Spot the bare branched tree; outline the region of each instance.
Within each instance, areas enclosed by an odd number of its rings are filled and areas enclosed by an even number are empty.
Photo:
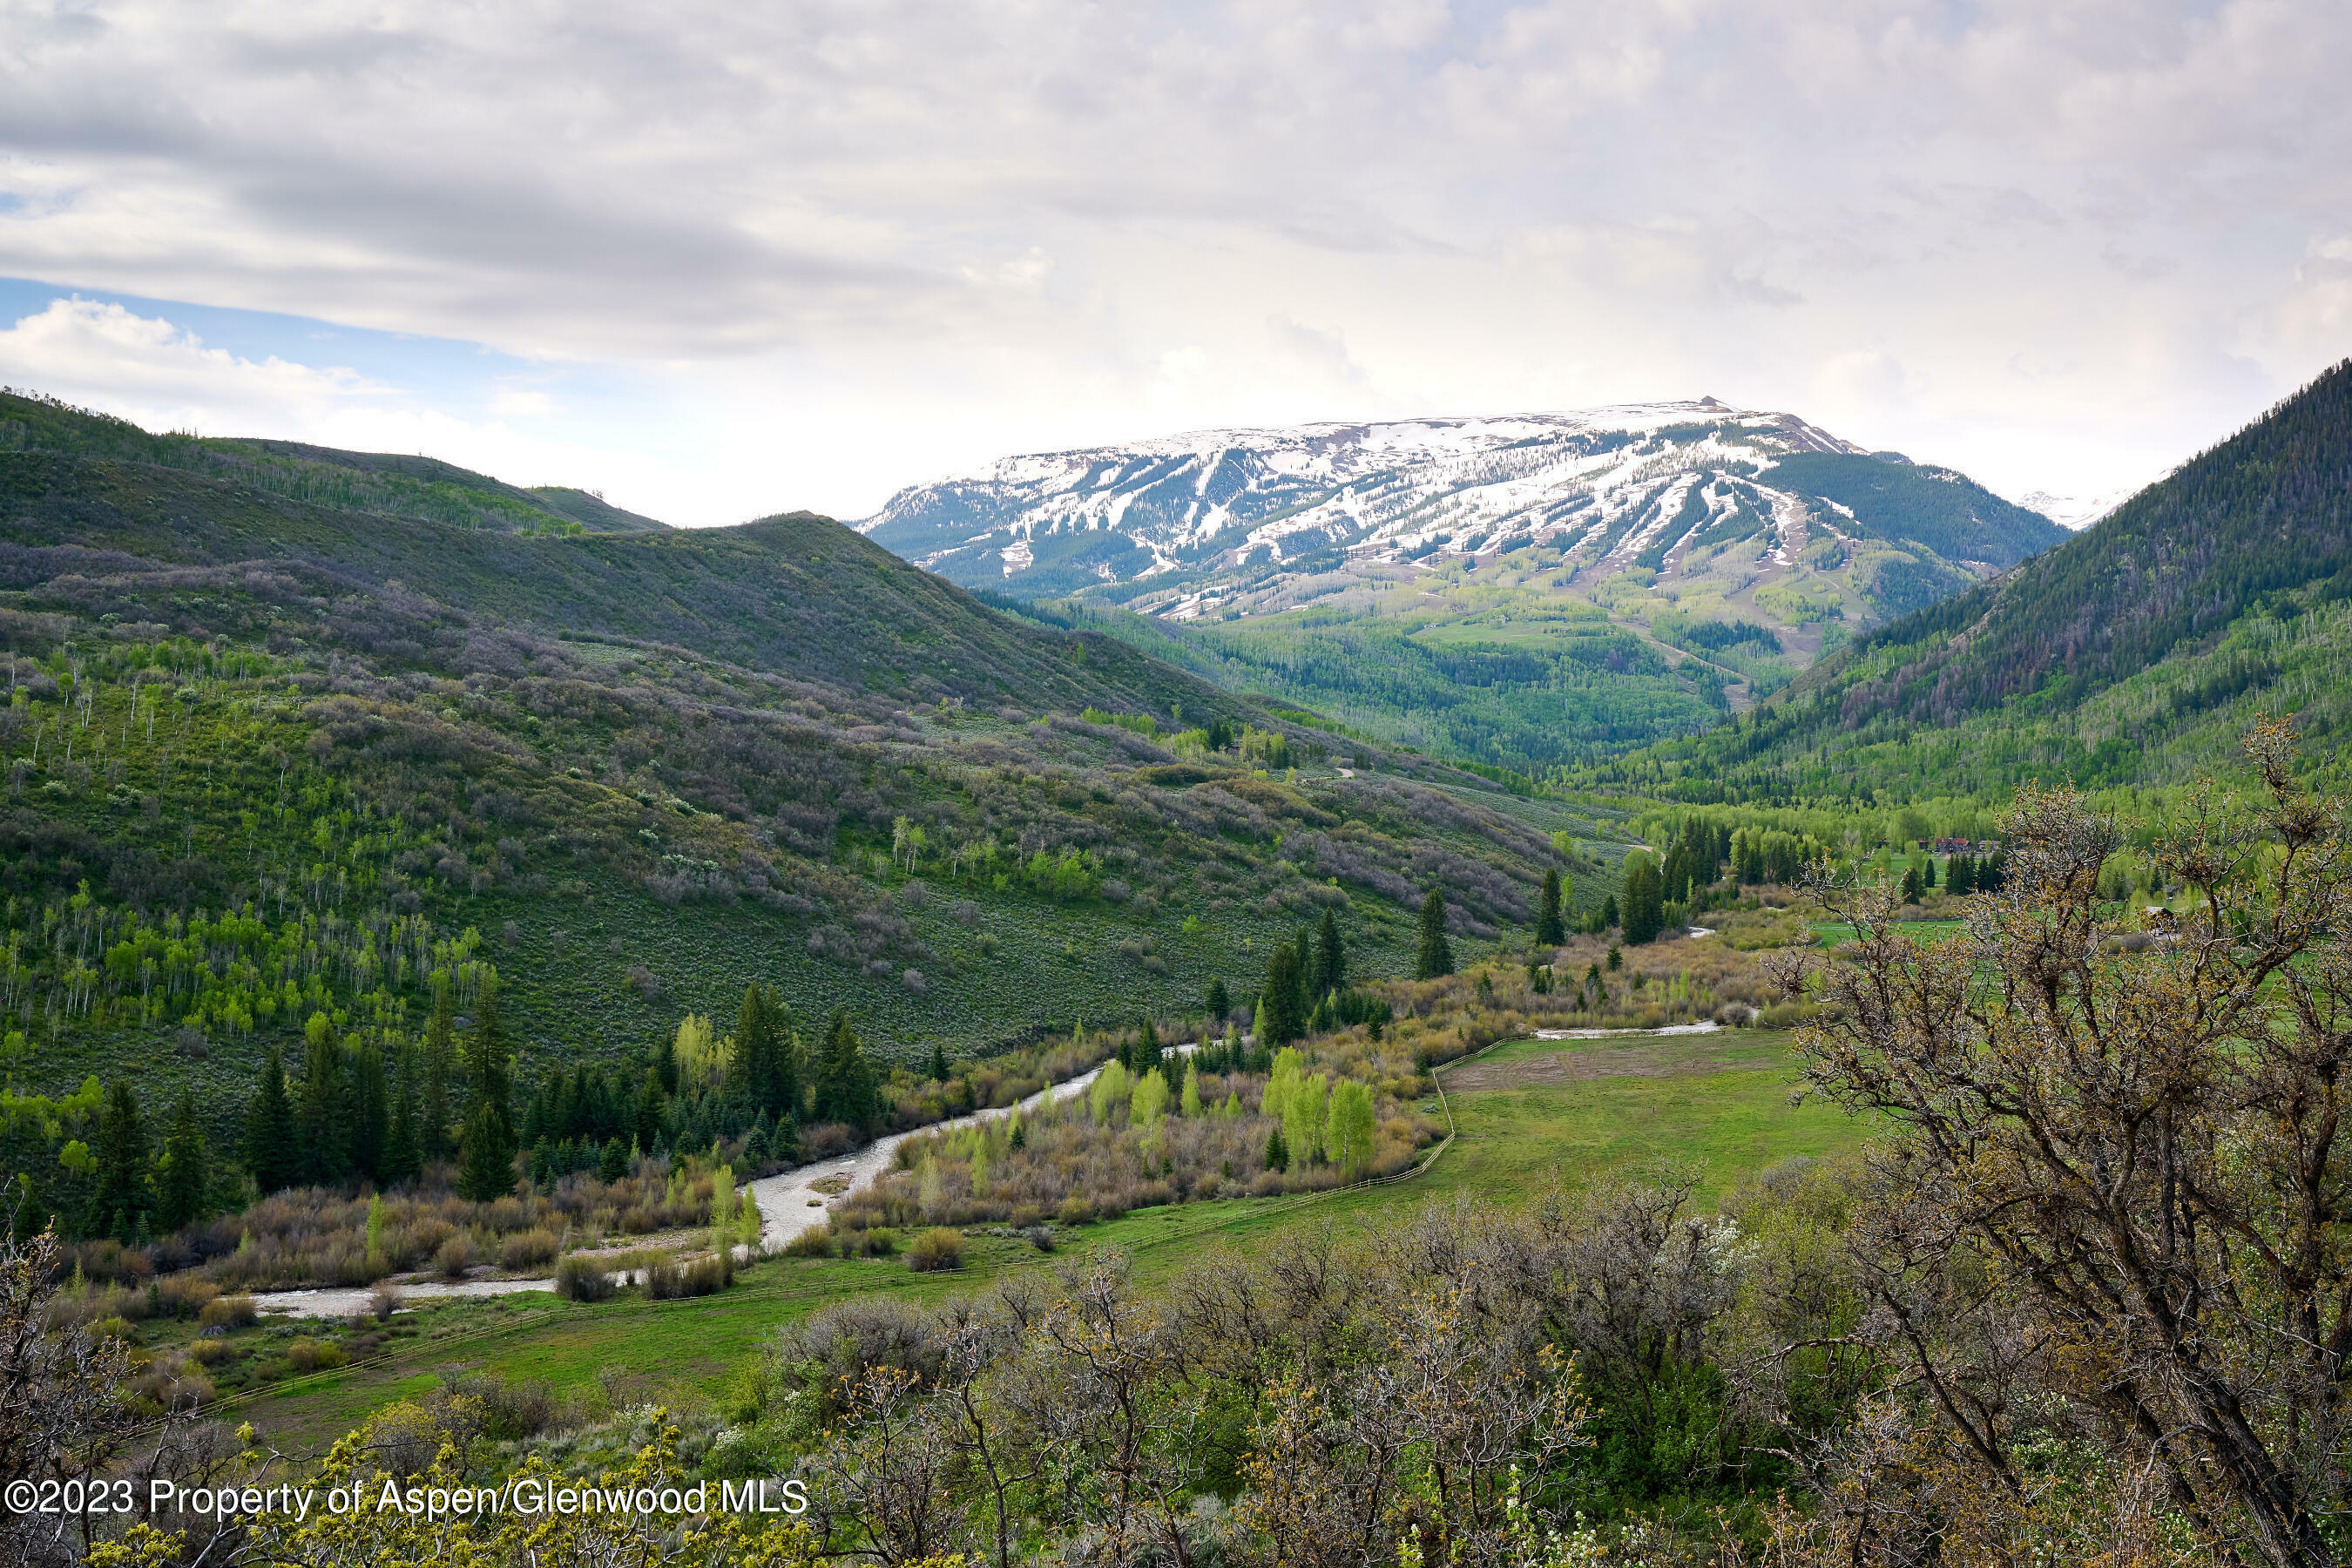
[[[1855,1229],[1875,1306],[1874,1332],[1909,1362],[1910,1379],[2000,1498],[2027,1497],[2020,1444],[2060,1434],[2095,1441],[2116,1466],[2159,1478],[2158,1495],[2218,1546],[2299,1568],[2336,1563],[2327,1521],[2344,1516],[2345,1366],[2352,1343],[2352,1184],[2344,1136],[2352,1052],[2352,857],[2340,805],[2300,787],[2289,726],[2265,721],[2246,741],[2264,793],[2251,802],[2200,789],[2155,855],[2162,877],[2193,890],[2197,909],[2176,926],[2102,901],[2097,884],[2122,831],[2067,790],[2022,792],[2003,829],[2011,860],[2004,890],[1971,899],[1962,932],[1937,945],[1899,932],[1884,893],[1838,894],[1857,935],[1831,963],[1784,976],[1825,1005],[1801,1039],[1811,1080],[1843,1104],[1889,1118],[1900,1134],[1878,1170],[1875,1216]]]
[[[60,1268],[60,1243],[52,1228],[19,1244],[11,1223],[0,1234],[0,1479],[58,1483],[59,1504],[47,1510],[0,1510],[0,1560],[29,1568],[79,1560],[104,1527],[120,1521],[105,1510],[62,1506],[62,1500],[86,1496],[85,1487],[65,1489],[65,1483],[107,1479],[138,1436],[156,1426],[125,1396],[131,1371],[128,1346],[121,1338],[94,1334],[82,1325],[51,1321],[55,1280]],[[163,1423],[164,1441],[175,1438],[178,1422]]]
[[[967,1535],[951,1474],[957,1457],[950,1436],[953,1408],[918,1372],[879,1363],[856,1376],[840,1394],[841,1420],[817,1455],[812,1504],[827,1536],[854,1543],[852,1552],[892,1568],[957,1552]]]
[[[1203,1468],[1202,1394],[1182,1377],[1182,1338],[1169,1313],[1133,1292],[1122,1259],[1074,1269],[1063,1279],[1064,1292],[1036,1320],[1021,1362],[1002,1390],[1006,1408],[1034,1443],[1034,1468],[1047,1487],[1050,1502],[1081,1534],[1066,1553],[1076,1559],[1118,1565],[1155,1561],[1188,1568],[1197,1554],[1197,1529],[1190,1504]]]

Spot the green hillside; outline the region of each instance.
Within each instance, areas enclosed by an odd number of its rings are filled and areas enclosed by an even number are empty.
[[[1318,607],[1206,626],[1155,619],[1083,601],[995,602],[1042,623],[1098,631],[1231,690],[1273,697],[1330,716],[1359,734],[1525,774],[1563,763],[1606,759],[1665,734],[1705,729],[1730,708],[1725,688],[1742,679],[1788,679],[1789,665],[1759,643],[1691,657],[1661,636],[1646,637],[1580,600],[1517,589],[1514,574],[1540,576],[1542,564],[1506,557],[1474,591],[1464,586],[1441,605],[1401,605],[1365,611]],[[1668,622],[1668,634],[1685,633],[1685,623]]]
[[[2024,779],[2066,777],[2085,784],[2165,784],[2230,764],[2236,739],[2257,711],[2295,712],[2306,742],[2323,742],[2352,721],[2352,694],[2343,679],[2352,637],[2352,362],[2345,363],[2066,543],[1987,584],[1856,639],[1756,711],[1695,740],[1664,745],[1579,773],[1580,780],[1696,800],[1867,796],[1873,792],[2001,794]],[[2332,767],[2332,746],[2314,745],[2313,755]]]
[[[127,421],[72,407],[56,400],[0,389],[0,452],[37,452],[113,460],[188,471],[227,481],[238,489],[346,511],[425,520],[469,530],[534,532],[662,531],[667,525],[608,505],[587,492],[553,487],[527,489],[422,455],[359,453],[283,440],[226,438],[150,433]]]
[[[230,1139],[267,1047],[299,1048],[312,1013],[394,1056],[418,1036],[436,972],[470,997],[493,964],[520,1045],[523,1091],[568,1063],[639,1064],[689,1010],[730,1017],[748,981],[772,984],[805,1029],[844,1007],[885,1064],[982,1051],[1055,1028],[1194,1009],[1213,977],[1249,995],[1274,945],[1333,910],[1364,973],[1409,967],[1414,909],[1430,888],[1444,890],[1459,939],[1474,943],[1525,920],[1545,868],[1566,866],[1580,902],[1598,904],[1623,850],[1608,815],[1513,797],[1428,760],[1346,740],[1228,695],[1108,637],[1011,620],[828,521],[802,513],[727,530],[554,538],[336,510],[178,468],[56,452],[0,452],[0,755],[10,794],[0,825],[0,1036],[6,1056],[5,1164],[49,1178],[89,1110],[64,1105],[84,1079],[134,1079],[150,1106],[195,1088],[218,1138]]]
[[[528,491],[541,503],[582,523],[589,531],[648,531],[665,529],[669,525],[606,503],[601,494],[567,487],[538,485]]]

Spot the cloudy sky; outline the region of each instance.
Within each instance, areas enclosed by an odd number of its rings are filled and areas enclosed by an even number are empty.
[[[574,482],[672,521],[720,523],[799,505],[859,517],[893,489],[1003,455],[1227,424],[1529,410],[1698,395],[1803,415],[1856,440],[1957,464],[2004,493],[2100,494],[2155,476],[2352,351],[2352,14],[2343,1],[1459,0],[1130,3],[380,4],[0,0],[0,379],[164,426],[436,453],[522,483]]]

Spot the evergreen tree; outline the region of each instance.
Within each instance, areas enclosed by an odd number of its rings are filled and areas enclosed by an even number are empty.
[[[484,978],[466,1052],[470,1105],[461,1145],[460,1195],[479,1203],[510,1193],[514,1184],[513,1161],[517,1146],[510,1109],[512,1084],[511,1046],[504,1027],[496,975]]]
[[[207,1216],[211,1163],[192,1094],[184,1091],[165,1141],[156,1212],[156,1226],[165,1233],[173,1232]]]
[[[1265,1152],[1265,1163],[1266,1167],[1278,1173],[1287,1171],[1290,1155],[1285,1141],[1281,1124],[1277,1121],[1269,1134]]]
[[[659,1139],[663,1129],[667,1100],[657,1066],[649,1066],[636,1099],[634,1110],[634,1133],[641,1149],[650,1150]]]
[[[1916,867],[1906,866],[1900,882],[1900,896],[1905,903],[1916,902],[1922,896],[1921,878]]]
[[[426,1163],[439,1163],[450,1158],[452,1110],[448,1089],[455,1065],[454,1005],[446,976],[436,975],[434,1005],[426,1030],[423,1056],[423,1091],[420,1098],[420,1153]]]
[[[1339,990],[1345,984],[1346,954],[1344,945],[1334,911],[1326,908],[1317,937],[1315,959],[1316,970],[1313,990],[1318,999]]]
[[[947,1082],[950,1073],[942,1045],[935,1039],[932,1047],[929,1075],[931,1080],[943,1084]]]
[[[288,1092],[281,1055],[274,1045],[266,1057],[261,1080],[247,1112],[244,1152],[247,1168],[264,1196],[293,1186],[301,1174],[293,1109]]]
[[[134,1094],[128,1081],[118,1080],[101,1103],[95,1137],[95,1181],[84,1229],[90,1236],[110,1236],[129,1245],[142,1220],[152,1217],[149,1136]]]
[[[627,1150],[617,1137],[607,1139],[602,1149],[598,1167],[599,1180],[608,1183],[618,1181],[627,1173],[628,1163]]]
[[[798,1107],[800,1075],[796,1044],[788,1012],[780,999],[769,987],[754,983],[748,986],[739,1012],[733,1058],[730,1065],[730,1087],[757,1111],[763,1110],[777,1118],[789,1114]]]
[[[1534,940],[1538,946],[1557,947],[1565,942],[1566,933],[1562,920],[1562,887],[1558,868],[1548,868],[1545,873],[1535,923]]]
[[[675,1039],[670,1032],[665,1030],[659,1037],[653,1064],[665,1094],[676,1094],[677,1090],[678,1074]]]
[[[1964,896],[1974,892],[1976,889],[1973,862],[1969,857],[1955,854],[1950,859],[1947,868],[1947,891],[1953,896]]]
[[[829,1022],[815,1081],[815,1114],[818,1121],[844,1122],[861,1129],[869,1128],[876,1116],[876,1079],[845,1010],[836,1010]]]
[[[381,1049],[373,1044],[362,1045],[352,1063],[350,1082],[352,1120],[352,1168],[356,1175],[382,1182],[392,1117],[391,1091]]]
[[[1602,908],[1600,929],[1601,933],[1622,925],[1622,916],[1618,898],[1613,892],[1606,896]]]
[[[1454,968],[1454,959],[1446,934],[1446,908],[1442,893],[1433,889],[1424,900],[1419,918],[1419,936],[1415,964],[1415,979],[1426,980],[1452,974]]]
[[[1646,855],[1636,855],[1629,864],[1624,881],[1623,932],[1626,942],[1637,945],[1652,942],[1659,935],[1664,924],[1662,886],[1658,871]]]
[[[399,1058],[398,1083],[386,1131],[383,1152],[377,1175],[379,1182],[389,1187],[415,1180],[422,1172],[422,1152],[415,1088],[416,1066],[413,1054],[404,1047]]]
[[[499,1119],[511,1131],[512,1044],[504,1026],[498,981],[493,973],[482,979],[473,1023],[465,1045],[465,1061],[470,1105],[487,1100],[498,1110]]]
[[[1298,975],[1298,958],[1296,949],[1288,943],[1277,943],[1270,959],[1265,989],[1261,998],[1259,1049],[1267,1049],[1299,1038],[1304,1032],[1305,1009],[1300,1006],[1301,985]]]
[[[295,1127],[301,1180],[308,1184],[328,1185],[345,1181],[352,1173],[353,1138],[350,1089],[345,1079],[341,1049],[326,1017],[314,1014],[307,1029],[303,1076],[295,1110]]]
[[[1204,1005],[1213,1024],[1222,1024],[1232,1012],[1232,1000],[1224,978],[1219,976],[1212,979],[1205,994]]]
[[[510,1193],[514,1184],[512,1133],[491,1101],[484,1100],[476,1101],[461,1135],[459,1165],[456,1185],[458,1195],[473,1202],[488,1202]]]

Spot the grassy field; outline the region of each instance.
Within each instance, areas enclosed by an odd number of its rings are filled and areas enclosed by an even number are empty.
[[[1738,1031],[1709,1036],[1560,1042],[1515,1040],[1446,1069],[1458,1136],[1419,1178],[1336,1194],[1154,1208],[1084,1227],[1057,1258],[1048,1258],[1013,1238],[972,1236],[965,1268],[950,1275],[914,1275],[894,1260],[767,1260],[719,1297],[662,1303],[632,1298],[585,1307],[535,1295],[441,1306],[401,1321],[415,1330],[393,1342],[389,1363],[319,1375],[251,1398],[236,1412],[294,1450],[319,1450],[376,1408],[465,1372],[483,1369],[510,1380],[537,1380],[558,1391],[591,1384],[607,1368],[624,1367],[647,1396],[685,1403],[712,1397],[775,1325],[850,1294],[887,1291],[921,1300],[974,1289],[1018,1270],[1043,1270],[1091,1250],[1124,1248],[1143,1283],[1170,1277],[1205,1250],[1230,1245],[1253,1250],[1290,1227],[1329,1225],[1345,1232],[1382,1228],[1416,1206],[1464,1194],[1518,1203],[1622,1169],[1664,1158],[1698,1163],[1705,1200],[1718,1198],[1748,1174],[1792,1155],[1829,1155],[1857,1146],[1867,1129],[1821,1101],[1791,1102],[1795,1073],[1785,1033]]]
[[[1963,921],[1954,920],[1927,920],[1902,922],[1902,933],[1921,941],[1938,942],[1961,929]],[[1854,926],[1844,922],[1815,922],[1810,927],[1819,944],[1825,948],[1833,948],[1851,941],[1854,935]]]

